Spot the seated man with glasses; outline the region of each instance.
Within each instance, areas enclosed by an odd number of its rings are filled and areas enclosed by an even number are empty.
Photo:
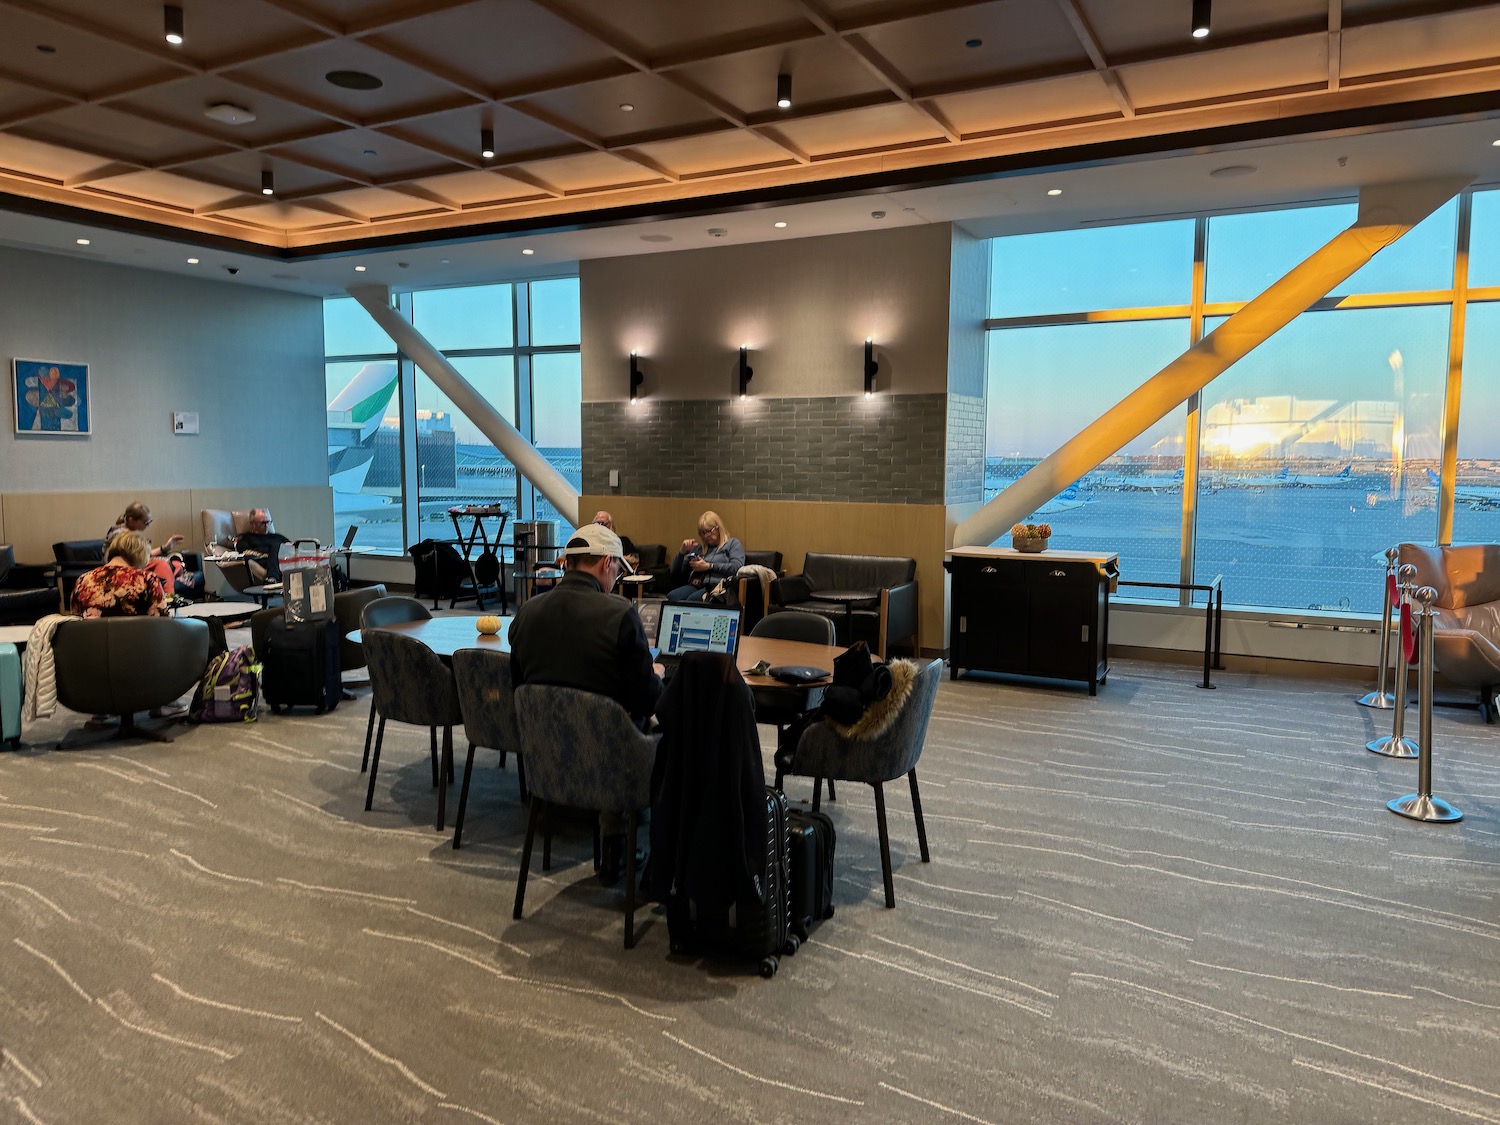
[[[282,577],[279,566],[279,549],[282,544],[290,542],[287,537],[270,530],[270,518],[266,509],[257,508],[252,511],[249,523],[251,528],[237,537],[234,544],[235,550],[246,556],[252,569],[252,576],[257,565],[263,572],[264,576],[261,580],[265,582],[280,582]]]
[[[620,573],[628,571],[619,537],[602,524],[585,524],[574,533],[558,556],[565,573],[554,589],[544,597],[529,599],[519,610],[509,629],[512,677],[516,686],[529,683],[565,686],[608,696],[624,706],[640,729],[646,730],[663,686],[638,616],[629,600],[609,592]],[[626,818],[618,812],[600,812],[602,846],[600,881],[609,886],[620,878],[623,868]]]

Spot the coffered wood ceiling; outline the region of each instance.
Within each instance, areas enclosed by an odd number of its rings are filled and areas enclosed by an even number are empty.
[[[1465,0],[1216,0],[1212,35],[1201,41],[1188,37],[1190,0],[234,0],[185,0],[186,43],[172,48],[162,38],[163,5],[152,0],[0,0],[0,193],[301,253],[383,236],[429,239],[453,228],[555,217],[622,205],[652,204],[912,169],[1103,142],[1167,136],[1186,144],[1198,130],[1465,97],[1494,115],[1500,76],[1500,3]],[[255,122],[232,126],[204,116],[205,107],[222,101],[252,109]],[[379,89],[351,91],[326,80],[337,69],[375,75]],[[793,76],[793,107],[775,106],[777,74]],[[480,156],[481,129],[494,130],[495,157]],[[275,197],[259,193],[265,170],[275,175]]]

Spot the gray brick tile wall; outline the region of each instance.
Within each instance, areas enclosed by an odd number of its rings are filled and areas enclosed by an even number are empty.
[[[984,500],[985,432],[985,399],[951,393],[947,397],[946,456],[946,502],[952,504],[966,503]]]

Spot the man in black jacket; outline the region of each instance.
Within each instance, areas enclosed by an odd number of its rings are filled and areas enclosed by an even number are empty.
[[[586,524],[578,529],[559,554],[565,575],[547,596],[530,599],[521,607],[509,630],[512,677],[517,686],[527,683],[561,685],[605,695],[622,704],[642,730],[646,729],[663,687],[659,667],[654,665],[639,617],[628,599],[608,593],[620,573],[628,570],[619,536],[601,524]],[[619,879],[622,870],[625,820],[617,811],[600,814],[602,845],[600,880],[608,886]]]

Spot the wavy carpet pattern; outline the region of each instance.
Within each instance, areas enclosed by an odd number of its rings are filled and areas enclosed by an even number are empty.
[[[1383,802],[1415,788],[1416,767],[1362,750],[1390,719],[1354,706],[1355,683],[1226,673],[1217,692],[1195,689],[1191,670],[1122,660],[1096,700],[1074,691],[944,680],[919,772],[934,862],[920,864],[905,785],[888,786],[898,909],[883,909],[871,790],[845,785],[831,811],[839,830],[835,916],[768,982],[736,964],[669,957],[664,918],[649,914],[636,950],[621,948],[622,895],[593,881],[584,824],[559,835],[551,874],[534,873],[522,922],[509,918],[524,821],[513,768],[480,751],[463,850],[435,832],[425,731],[390,726],[373,812],[365,813],[359,762],[368,704],[362,699],[324,717],[264,717],[255,725],[182,728],[176,743],[60,752],[44,748],[81,718],[60,713],[0,764],[0,1122],[470,1122],[1361,1122],[1424,1119],[1500,1122],[1500,734],[1463,710],[1436,714],[1436,790],[1468,813],[1459,826],[1418,825],[1389,814]]]

